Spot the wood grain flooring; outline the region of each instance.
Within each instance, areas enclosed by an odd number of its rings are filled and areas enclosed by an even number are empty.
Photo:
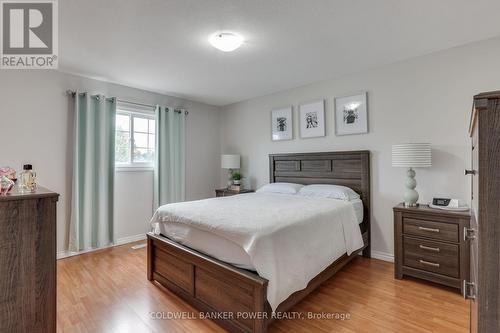
[[[467,332],[469,323],[468,304],[457,292],[414,279],[395,280],[392,263],[359,257],[291,310],[289,317],[300,316],[305,318],[283,319],[274,322],[269,329],[269,333],[300,332],[452,332]],[[129,332],[133,333],[148,332],[224,332],[217,325],[207,319],[199,319],[195,310],[171,293],[146,279],[146,249],[131,250],[131,244],[59,260],[57,266],[57,332]],[[344,320],[323,318],[307,319],[310,314],[329,316],[350,316]],[[174,315],[184,315],[183,319],[170,319]]]

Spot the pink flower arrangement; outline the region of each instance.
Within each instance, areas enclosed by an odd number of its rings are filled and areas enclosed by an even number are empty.
[[[10,179],[16,179],[16,170],[10,167],[1,167],[0,170],[0,178],[3,176],[5,176]]]

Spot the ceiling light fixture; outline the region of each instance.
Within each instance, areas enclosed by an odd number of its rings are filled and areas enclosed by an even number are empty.
[[[212,35],[209,39],[210,44],[217,49],[224,52],[230,52],[235,50],[239,48],[243,44],[244,40],[242,36],[233,33],[225,32],[219,32]]]

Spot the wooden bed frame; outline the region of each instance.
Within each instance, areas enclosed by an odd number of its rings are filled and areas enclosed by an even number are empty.
[[[267,280],[261,277],[254,272],[238,268],[182,245],[162,236],[148,233],[147,268],[147,279],[156,282],[167,288],[223,327],[231,332],[250,332],[259,333],[266,332],[269,324],[274,320],[267,298]],[[289,182],[305,184],[334,184],[348,186],[360,194],[364,208],[364,218],[360,226],[364,241],[363,256],[370,258],[370,151],[347,151],[342,152],[277,154],[269,156],[270,168],[270,182]],[[322,283],[330,278],[344,266],[359,254],[354,253],[349,256],[345,254],[310,281],[306,288],[293,294],[278,306],[276,312],[285,312],[304,298]],[[254,316],[246,317],[249,313]]]

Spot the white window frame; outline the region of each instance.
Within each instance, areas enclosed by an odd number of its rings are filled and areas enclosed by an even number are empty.
[[[129,107],[121,108],[118,104],[116,114],[119,115],[125,115],[129,116],[130,150],[129,163],[119,163],[115,162],[115,171],[154,171],[154,162],[150,163],[138,162],[133,162],[134,133],[134,117],[144,118],[154,120],[156,125],[156,119],[154,111],[133,110]],[[157,148],[155,144],[155,155]],[[157,134],[155,131],[155,137]]]

